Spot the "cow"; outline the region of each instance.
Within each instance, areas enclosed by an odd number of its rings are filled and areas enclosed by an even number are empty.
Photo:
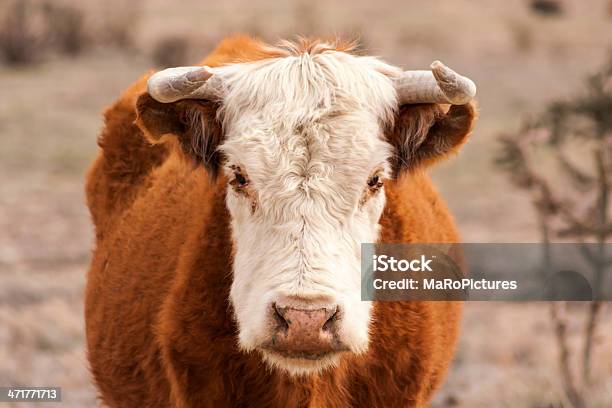
[[[113,407],[424,407],[442,381],[452,359],[458,335],[462,304],[454,301],[379,302],[361,300],[360,243],[458,242],[459,236],[450,214],[424,169],[458,151],[467,140],[476,119],[474,83],[437,61],[426,71],[405,71],[374,57],[360,55],[349,42],[299,39],[270,45],[246,36],[226,38],[199,66],[170,68],[139,78],[105,113],[105,125],[98,140],[100,152],[86,175],[86,198],[95,229],[95,246],[86,284],[85,305],[87,352],[91,373],[103,404]]]

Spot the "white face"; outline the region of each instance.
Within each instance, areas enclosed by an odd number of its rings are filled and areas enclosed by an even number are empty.
[[[377,241],[380,217],[385,203],[383,181],[388,177],[391,146],[383,139],[382,126],[392,117],[396,104],[396,94],[387,73],[396,69],[371,58],[356,57],[337,52],[297,56],[227,67],[223,73],[228,84],[228,93],[224,100],[223,111],[226,139],[221,148],[226,160],[224,169],[229,183],[226,202],[231,215],[235,255],[231,299],[239,329],[239,345],[246,351],[260,350],[268,363],[294,374],[307,374],[337,363],[343,351],[361,353],[367,350],[371,303],[360,300],[360,243]],[[276,306],[288,306],[292,310],[313,310],[330,306],[337,311],[333,334],[338,350],[306,356],[275,352],[271,346],[274,328],[270,311]]]

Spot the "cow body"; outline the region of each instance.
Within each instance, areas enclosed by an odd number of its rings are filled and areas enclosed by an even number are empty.
[[[87,175],[87,200],[96,229],[96,246],[88,278],[86,294],[86,320],[88,355],[94,379],[103,401],[111,407],[236,407],[345,407],[424,406],[443,379],[453,355],[459,327],[461,308],[460,302],[373,302],[369,346],[364,354],[344,356],[337,366],[311,375],[295,376],[265,365],[258,351],[244,352],[237,344],[237,326],[228,300],[232,283],[232,259],[234,252],[231,233],[231,218],[226,205],[226,179],[210,179],[203,169],[185,158],[178,143],[169,139],[165,144],[151,146],[136,125],[136,99],[145,89],[146,76],[131,87],[105,114],[106,124],[100,139],[101,152]],[[452,218],[425,174],[418,170],[407,173],[385,186],[386,203],[380,221],[380,242],[456,242],[458,237]],[[259,59],[258,50],[250,41],[238,38],[225,43],[204,62],[210,66],[237,60]]]

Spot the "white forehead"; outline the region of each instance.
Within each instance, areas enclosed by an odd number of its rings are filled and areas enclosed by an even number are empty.
[[[371,57],[361,57],[338,51],[328,51],[314,54],[307,53],[249,63],[232,65],[216,69],[216,73],[222,76],[228,91],[224,98],[222,112],[226,139],[221,149],[231,161],[244,167],[253,182],[271,184],[281,182],[287,185],[295,184],[326,183],[328,188],[331,184],[363,182],[372,168],[386,162],[390,150],[381,133],[384,125],[391,122],[397,106],[397,96],[391,79],[402,71]]]
[[[278,58],[271,58],[249,63],[230,65],[215,69],[222,77],[230,92],[224,97],[225,114],[229,123],[237,123],[235,115],[241,116],[244,109],[266,115],[282,115],[284,121],[288,120],[299,121],[307,119],[309,114],[314,114],[339,108],[351,109],[341,104],[355,103],[384,120],[396,107],[396,94],[390,78],[400,74],[401,70],[372,57],[361,57],[338,51],[326,51],[314,54],[304,53]]]

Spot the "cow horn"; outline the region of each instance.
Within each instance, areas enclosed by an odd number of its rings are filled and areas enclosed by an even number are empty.
[[[189,67],[178,67],[165,69],[154,74],[149,78],[147,84],[149,93],[156,101],[164,103],[169,103],[184,99],[219,99],[221,95],[221,86],[220,79],[215,76],[209,67],[203,66],[193,66]]]
[[[406,104],[427,103],[438,103],[459,105],[468,103],[476,95],[476,86],[473,81],[468,78],[458,74],[443,64],[439,61],[436,61],[431,64],[431,71],[405,71],[396,81],[395,85],[400,105]]]

